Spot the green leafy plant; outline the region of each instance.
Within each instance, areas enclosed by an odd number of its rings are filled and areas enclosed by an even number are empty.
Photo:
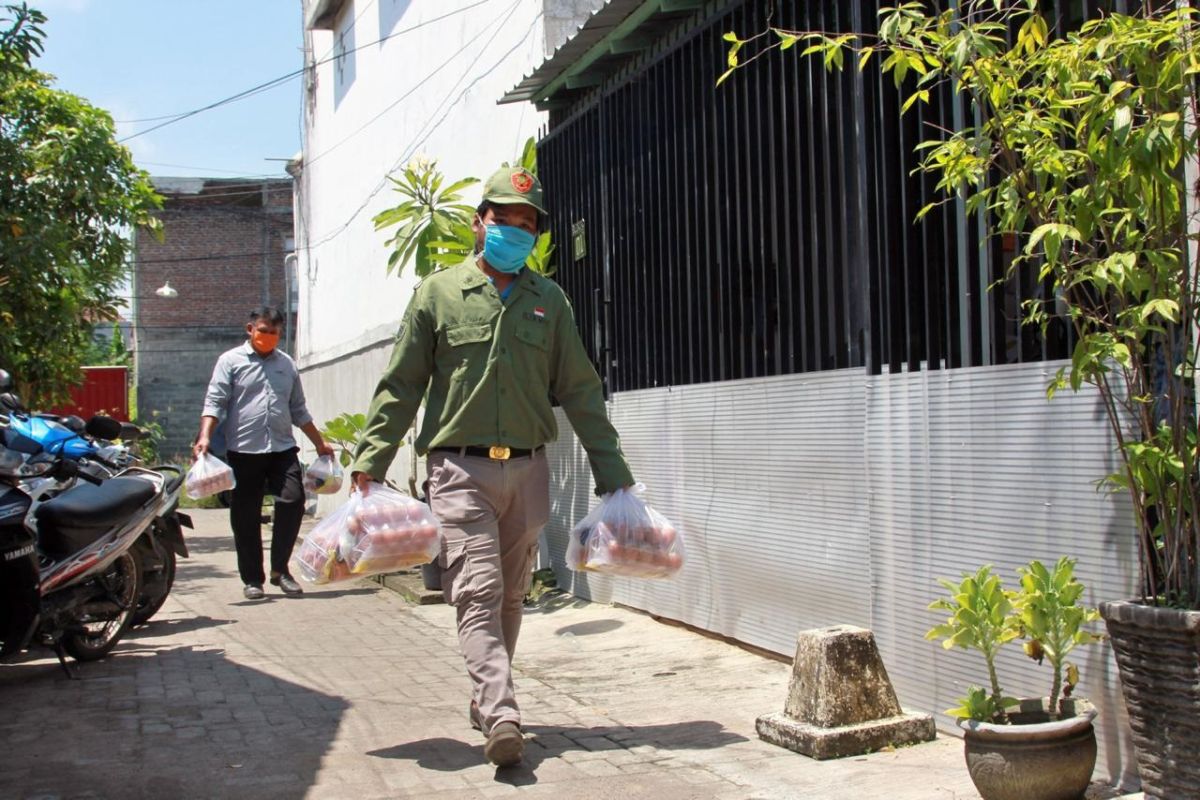
[[[557,585],[557,578],[552,568],[547,567],[532,571],[530,587],[523,601],[527,604],[537,603],[546,595],[560,591]]]
[[[142,433],[130,446],[136,455],[148,464],[160,463],[161,455],[160,451],[165,435],[162,424],[157,420],[159,412],[153,411],[149,419],[141,418],[133,420]]]
[[[1040,663],[1043,659],[1049,662],[1053,670],[1053,680],[1049,698],[1049,709],[1061,715],[1060,690],[1064,699],[1070,695],[1079,680],[1078,668],[1065,660],[1077,646],[1101,641],[1103,637],[1084,629],[1083,624],[1100,620],[1099,612],[1078,603],[1085,589],[1074,577],[1075,562],[1063,556],[1050,570],[1037,560],[1018,570],[1021,587],[1014,600],[1017,621],[1022,637],[1026,638],[1025,653]]]
[[[119,324],[114,321],[111,325],[111,334],[107,337],[98,334],[95,327],[93,328],[91,345],[83,360],[87,366],[128,366],[132,364],[132,353],[126,348],[123,336],[120,331]]]
[[[66,399],[91,348],[93,324],[116,319],[118,310],[125,302],[120,293],[129,275],[130,231],[138,229],[158,233],[162,227],[152,214],[161,205],[147,174],[136,167],[128,149],[116,142],[114,124],[109,114],[77,96],[54,88],[54,78],[33,66],[43,49],[45,15],[25,5],[0,5],[0,328],[0,364],[18,378],[17,390],[31,408],[48,407]]]
[[[344,467],[348,467],[352,460],[354,451],[365,430],[366,424],[366,415],[361,413],[343,413],[337,417],[326,422],[320,432],[325,441],[337,450],[340,463]]]
[[[385,244],[393,248],[388,260],[388,272],[400,272],[411,261],[418,276],[423,278],[437,270],[460,262],[473,252],[475,238],[470,224],[476,209],[462,202],[461,192],[479,181],[471,176],[446,185],[445,178],[433,160],[415,158],[403,169],[398,177],[388,176],[396,191],[405,199],[399,204],[376,215],[374,221],[376,231],[398,226],[398,230]]]
[[[978,650],[985,658],[990,686],[990,694],[979,687],[970,687],[967,696],[959,699],[960,705],[945,712],[952,716],[984,720],[1003,718],[1005,710],[1017,704],[1019,700],[1004,695],[997,676],[995,660],[1000,648],[1020,635],[1013,616],[1012,593],[1005,590],[999,577],[993,574],[991,565],[985,565],[972,575],[965,574],[958,584],[939,578],[939,583],[950,592],[949,597],[937,599],[928,606],[932,610],[948,611],[950,615],[945,622],[929,630],[924,637],[929,640],[942,639],[944,649],[958,648]]]
[[[460,263],[475,251],[475,236],[471,225],[476,208],[461,202],[463,190],[479,182],[477,178],[465,178],[444,187],[445,179],[434,160],[419,158],[410,162],[398,177],[389,176],[397,191],[406,199],[398,205],[377,215],[374,219],[376,231],[399,226],[397,231],[385,244],[393,248],[388,260],[388,271],[400,274],[407,263],[413,263],[417,275],[423,278],[434,272]],[[556,271],[552,259],[556,249],[550,231],[543,231],[537,238],[526,264],[533,271],[550,278]],[[536,140],[532,136],[526,140],[518,164],[537,176],[537,159]]]
[[[1143,3],[1135,14],[1108,14],[1055,37],[1038,0],[964,0],[943,11],[928,2],[907,2],[881,11],[877,33],[837,33],[770,28],[749,38],[730,33],[729,67],[722,80],[768,52],[803,45],[800,53],[821,58],[828,69],[841,68],[851,54],[861,70],[876,63],[907,94],[902,110],[937,101],[938,88],[948,85],[967,107],[963,129],[942,132],[916,146],[923,155],[919,170],[932,176],[944,198],[919,211],[918,220],[942,202],[961,199],[968,213],[984,215],[992,235],[1009,235],[1024,244],[1004,280],[1027,274],[1049,290],[1024,304],[1024,323],[1043,328],[1058,317],[1073,327],[1075,346],[1070,365],[1059,370],[1047,387],[1047,396],[1088,384],[1098,389],[1122,465],[1105,482],[1130,497],[1137,527],[1143,603],[1200,609],[1200,475],[1196,444],[1196,336],[1200,326],[1200,272],[1194,258],[1198,224],[1184,181],[1184,162],[1198,159],[1196,78],[1200,73],[1200,39],[1195,8],[1171,3]]]
[[[1025,637],[1024,652],[1039,663],[1048,661],[1053,671],[1047,708],[1054,719],[1063,713],[1062,703],[1071,693],[1079,680],[1078,669],[1065,659],[1077,646],[1101,641],[1102,637],[1087,630],[1083,626],[1100,618],[1097,610],[1079,604],[1085,588],[1074,576],[1075,561],[1063,556],[1050,570],[1037,559],[1017,569],[1020,580],[1019,591],[1007,590],[988,564],[972,574],[964,574],[959,584],[942,578],[938,582],[951,593],[930,603],[929,609],[950,612],[950,618],[926,632],[926,639],[942,639],[944,649],[958,648],[978,650],[985,657],[991,692],[977,686],[969,687],[966,696],[958,699],[959,705],[944,712],[957,718],[993,722],[1007,722],[1007,710],[1017,705],[1020,700],[1004,695],[994,663],[1000,650],[1006,643]]]

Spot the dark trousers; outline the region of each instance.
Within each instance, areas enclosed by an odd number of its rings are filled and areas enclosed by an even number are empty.
[[[305,498],[302,482],[302,475],[296,448],[286,451],[257,454],[228,452],[228,462],[234,473],[236,485],[232,492],[230,513],[240,575],[244,584],[261,586],[264,582],[261,512],[264,495],[269,492],[275,497],[271,550],[271,573],[289,574],[288,563],[297,538],[303,515]]]

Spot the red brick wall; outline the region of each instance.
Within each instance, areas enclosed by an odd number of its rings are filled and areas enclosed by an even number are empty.
[[[283,265],[285,239],[293,234],[290,190],[285,197],[271,198],[282,202],[269,208],[232,204],[232,200],[245,201],[244,196],[167,200],[159,217],[163,224],[163,242],[143,232],[138,237],[136,252],[138,326],[150,328],[167,324],[172,327],[243,324],[249,309],[265,301],[283,308],[286,304]],[[153,291],[168,281],[180,294],[174,300],[157,297]]]
[[[197,426],[205,389],[218,354],[241,343],[250,309],[265,302],[286,310],[284,270],[285,240],[293,235],[291,184],[269,184],[265,205],[261,183],[209,181],[200,195],[167,195],[160,216],[163,226],[163,241],[139,231],[135,251],[135,294],[136,376],[139,418],[160,421],[165,431],[164,454],[185,453]],[[176,298],[159,298],[154,291],[167,282],[179,292]]]

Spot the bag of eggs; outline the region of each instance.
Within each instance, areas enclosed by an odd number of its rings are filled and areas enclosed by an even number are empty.
[[[222,491],[233,489],[236,483],[231,467],[206,451],[197,459],[189,470],[185,479],[185,489],[188,496],[196,500],[217,494]]]
[[[319,522],[305,537],[293,554],[291,561],[292,574],[312,584],[323,584],[346,580],[354,577],[347,563],[338,557],[339,545],[343,537],[348,536],[347,520],[355,505],[354,497]],[[347,542],[351,547],[354,542]]]
[[[637,484],[629,489],[620,489],[605,496],[597,507],[571,530],[567,554],[567,564],[572,570],[630,577],[655,578],[672,578],[683,566],[684,552],[681,534],[665,517],[646,504],[640,496],[646,491],[644,485]]]
[[[429,563],[435,559],[440,552],[442,540],[439,523],[425,503],[391,489],[381,484],[372,482],[365,497],[356,493],[352,499],[359,502],[347,520],[347,529],[354,538],[353,546],[341,552],[354,575],[367,575],[394,571]]]
[[[303,479],[303,485],[305,489],[316,494],[334,494],[342,488],[343,472],[340,464],[332,455],[319,456],[306,470]]]
[[[314,527],[291,559],[295,574],[311,583],[322,584],[396,571],[431,562],[440,553],[442,538],[439,524],[426,504],[372,481],[366,496],[356,491],[348,501]]]

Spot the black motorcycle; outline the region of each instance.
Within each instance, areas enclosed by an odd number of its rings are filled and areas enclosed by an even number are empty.
[[[162,605],[174,576],[174,554],[183,544],[176,507],[183,476],[131,465],[106,476],[96,475],[87,458],[74,459],[46,452],[41,443],[9,426],[0,427],[0,660],[13,657],[32,644],[52,647],[69,676],[65,653],[83,662],[105,657],[137,617],[147,619]],[[164,564],[149,584],[153,594],[144,594],[143,555]],[[7,407],[19,403],[7,394]],[[103,435],[103,421],[93,431]],[[138,542],[149,534],[147,546]],[[48,484],[60,489],[47,492]]]

